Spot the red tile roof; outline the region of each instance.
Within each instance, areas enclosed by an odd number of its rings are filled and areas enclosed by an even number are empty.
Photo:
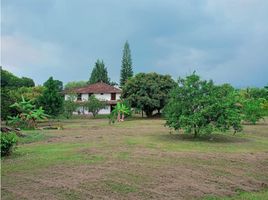
[[[64,93],[72,92],[79,93],[96,93],[121,93],[121,91],[120,89],[115,87],[102,82],[100,82],[98,83],[92,84],[84,87],[72,89],[70,90],[65,90]]]

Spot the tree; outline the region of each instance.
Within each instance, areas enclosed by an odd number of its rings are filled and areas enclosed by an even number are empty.
[[[168,99],[168,95],[170,91],[175,85],[175,81],[168,75],[162,75],[155,73],[140,73],[129,79],[126,83],[123,88],[122,97],[129,102],[130,106],[137,109],[140,109],[145,112],[148,117],[150,117],[155,109],[159,111],[164,107]]]
[[[250,98],[248,99],[244,99],[242,104],[243,104],[242,108],[243,114],[243,119],[248,122],[250,122],[253,124],[257,124],[255,123],[261,119],[263,119],[265,115],[265,111],[262,105],[266,101],[263,99],[256,99]]]
[[[177,86],[171,91],[169,101],[165,108],[166,125],[176,130],[183,129],[187,133],[194,133],[195,138],[200,134],[210,134],[215,130],[226,131],[232,128],[236,132],[241,130],[241,105],[239,101],[239,95],[232,86],[226,84],[219,86],[214,85],[213,81],[208,81],[202,80],[195,73],[183,79],[179,79]]]
[[[103,61],[100,61],[98,58],[97,62],[96,62],[91,74],[90,78],[88,82],[90,84],[98,83],[99,82],[103,82],[109,84],[110,82],[110,80],[108,76],[108,72]]]
[[[125,45],[124,45],[122,61],[121,69],[120,80],[120,86],[123,87],[126,82],[129,78],[133,76],[132,64],[131,53],[128,41],[126,41]]]
[[[93,117],[97,117],[96,116],[101,109],[105,108],[105,103],[99,100],[93,95],[91,95],[88,100],[89,101],[84,102],[84,107],[89,111],[87,112],[91,112],[93,115]]]
[[[62,82],[57,80],[53,80],[53,77],[50,77],[44,84],[45,88],[42,94],[43,95],[38,98],[39,105],[43,107],[46,113],[52,116],[56,116],[60,114],[62,112],[63,108],[63,98],[61,94],[62,84]]]
[[[72,82],[68,82],[64,87],[64,89],[70,89],[82,87],[86,86],[89,84],[85,81],[74,81]]]
[[[72,117],[74,110],[75,112],[78,107],[77,103],[75,102],[76,96],[76,94],[69,94],[67,100],[64,101],[64,112],[66,116],[68,119]]]

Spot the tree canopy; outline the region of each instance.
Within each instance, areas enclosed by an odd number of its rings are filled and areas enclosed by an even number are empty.
[[[63,98],[61,94],[62,89],[63,85],[61,81],[57,80],[54,80],[53,77],[50,77],[44,84],[45,88],[41,96],[39,97],[38,102],[44,109],[47,115],[56,116],[60,114],[61,111],[62,113],[63,103]]]
[[[89,84],[85,81],[71,81],[73,82],[68,82],[64,87],[64,89],[70,89],[82,87],[86,86]]]
[[[17,88],[25,86],[26,87],[34,87],[35,85],[34,81],[30,78],[24,77],[20,78],[11,73],[6,70],[3,70],[1,66],[1,83],[1,87]]]
[[[195,137],[201,134],[207,134],[211,133],[215,130],[225,131],[233,128],[235,132],[241,130],[241,119],[239,99],[239,95],[233,87],[227,84],[217,86],[211,81],[201,80],[199,76],[195,74],[193,74],[183,79],[179,79],[177,86],[171,91],[169,101],[165,108],[166,125],[176,130],[183,129],[187,133],[194,133]]]
[[[20,78],[11,73],[6,70],[3,70],[1,66],[0,68],[1,78],[1,119],[7,119],[7,116],[9,116],[13,115],[17,113],[15,109],[10,107],[10,105],[15,103],[16,101],[21,99],[20,88],[23,87],[23,88],[27,87],[31,88],[35,85],[33,80],[29,78],[25,77]]]
[[[101,62],[98,58],[97,62],[96,62],[91,74],[90,78],[88,82],[89,84],[93,84],[99,82],[103,82],[109,84],[110,82],[110,78],[109,80],[108,73],[107,68],[106,68],[104,63],[102,59]]]
[[[162,75],[155,73],[140,73],[129,79],[127,83],[123,87],[122,97],[127,101],[128,101],[131,107],[143,110],[149,118],[155,109],[159,111],[163,108],[166,103],[168,99],[168,94],[175,85],[175,81],[168,75]]]
[[[131,56],[131,52],[128,41],[126,41],[125,45],[124,45],[122,61],[120,77],[120,86],[123,87],[126,82],[129,78],[133,76],[132,61]]]

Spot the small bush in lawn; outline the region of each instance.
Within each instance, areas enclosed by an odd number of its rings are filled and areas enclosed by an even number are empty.
[[[13,132],[5,133],[0,132],[1,140],[1,156],[5,156],[10,155],[11,152],[12,154],[13,149],[16,147],[18,139],[17,140],[17,135],[14,133]]]

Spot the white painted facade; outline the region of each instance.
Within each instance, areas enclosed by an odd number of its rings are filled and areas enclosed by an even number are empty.
[[[93,94],[98,100],[103,101],[111,101],[111,93],[95,93],[97,94]],[[106,108],[100,110],[98,114],[110,114],[111,112],[111,106],[107,104]],[[76,110],[78,111],[73,113],[76,114],[84,114],[88,115],[92,114],[85,109],[84,111],[83,108],[84,107],[80,107]],[[81,101],[87,101],[89,98],[89,94],[81,94]],[[121,95],[120,93],[116,93],[116,99],[114,100],[120,100]],[[70,98],[70,95],[66,94],[65,93],[64,99],[67,100]],[[78,101],[77,96],[74,99],[74,101]]]

